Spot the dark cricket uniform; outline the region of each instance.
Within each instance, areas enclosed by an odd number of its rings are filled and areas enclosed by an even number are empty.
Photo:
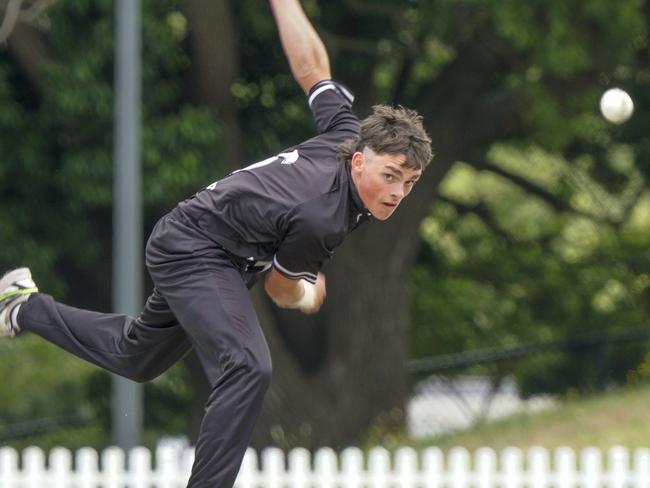
[[[297,279],[302,278],[314,284],[318,272],[347,234],[370,215],[364,207],[352,182],[347,165],[337,160],[336,147],[347,139],[356,137],[359,131],[359,120],[350,110],[352,97],[347,90],[335,82],[326,81],[318,84],[312,89],[309,100],[320,135],[283,151],[279,154],[236,171],[179,205],[177,211],[187,217],[205,237],[220,245],[229,252],[263,268],[273,263],[277,270],[288,278]]]
[[[113,372],[136,381],[146,381],[161,374],[191,349],[195,349],[212,387],[196,448],[196,455],[188,487],[230,488],[234,482],[270,381],[271,358],[247,289],[255,275],[273,266],[286,277],[315,282],[318,272],[347,234],[370,216],[360,200],[346,164],[337,160],[336,149],[339,144],[358,135],[359,121],[351,111],[352,96],[337,82],[323,81],[312,88],[308,98],[320,135],[269,158],[234,172],[181,203],[155,225],[146,247],[146,264],[155,286],[140,316],[135,318],[119,314],[106,314],[77,309],[54,301],[48,294],[35,294],[20,309],[17,320],[22,329],[32,331],[78,356]]]

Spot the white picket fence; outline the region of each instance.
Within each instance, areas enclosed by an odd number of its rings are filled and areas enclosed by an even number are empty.
[[[400,448],[392,454],[381,448],[372,449],[366,455],[358,448],[347,448],[338,455],[332,449],[320,449],[312,455],[304,449],[294,449],[286,456],[278,449],[264,449],[259,460],[254,450],[248,450],[237,480],[237,488],[520,488],[650,488],[650,449],[629,450],[618,445],[605,452],[595,448],[587,448],[577,453],[569,448],[559,448],[552,452],[542,448],[533,448],[525,452],[516,448],[507,448],[498,453],[488,448],[480,448],[472,454],[463,448],[454,448],[445,454],[437,448],[427,448],[419,454],[411,448]],[[127,456],[118,448],[109,448],[99,453],[87,447],[74,453],[62,448],[53,449],[48,456],[39,448],[31,447],[19,454],[13,448],[0,448],[0,488],[176,488],[185,487],[193,459],[192,449],[157,448],[153,465],[151,452],[144,448],[132,449]]]

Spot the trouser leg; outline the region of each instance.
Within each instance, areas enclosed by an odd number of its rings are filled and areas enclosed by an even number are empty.
[[[154,290],[153,294],[148,299],[140,316],[135,319],[126,315],[101,313],[78,309],[56,302],[51,296],[44,294],[36,294],[21,306],[18,316],[19,326],[24,330],[31,331],[77,356],[110,371],[135,381],[146,381],[159,375],[181,358],[191,347],[188,339],[165,301],[158,291]]]
[[[213,255],[197,257],[181,262],[162,262],[158,266],[149,262],[149,271],[161,293],[189,336],[210,382],[212,391],[208,399],[196,449],[196,457],[188,487],[229,488],[233,485],[259,413],[264,395],[270,382],[271,366],[270,354],[252,304],[251,299],[240,272],[217,252]]]

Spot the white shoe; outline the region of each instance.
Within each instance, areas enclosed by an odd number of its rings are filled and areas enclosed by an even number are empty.
[[[27,301],[31,294],[39,291],[32,278],[29,268],[19,268],[5,274],[0,280],[0,336],[7,336],[12,337],[19,333],[20,329],[17,324],[12,323],[12,313],[15,307]]]

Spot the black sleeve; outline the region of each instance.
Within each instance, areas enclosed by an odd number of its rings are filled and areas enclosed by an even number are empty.
[[[277,251],[273,259],[273,266],[285,277],[296,280],[303,279],[311,283],[315,283],[319,271],[323,265],[333,254],[333,250],[328,247],[321,225],[316,221],[303,215],[298,215],[293,219],[288,231]]]
[[[358,119],[351,109],[354,98],[353,94],[343,85],[337,81],[329,80],[323,80],[312,87],[308,96],[308,102],[314,116],[319,133],[335,131],[342,131],[349,134],[344,137],[356,136],[359,132],[359,128],[360,124]]]

